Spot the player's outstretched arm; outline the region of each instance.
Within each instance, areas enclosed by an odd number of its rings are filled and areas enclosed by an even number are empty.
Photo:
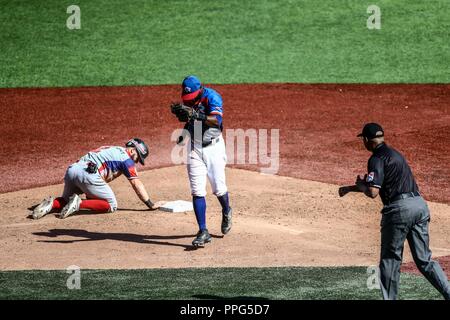
[[[138,178],[134,178],[136,179],[131,179],[129,180],[135,192],[139,198],[143,203],[147,205],[147,207],[151,210],[155,210],[157,209],[165,203],[161,201],[154,203],[151,201],[149,196],[144,185],[140,179]]]

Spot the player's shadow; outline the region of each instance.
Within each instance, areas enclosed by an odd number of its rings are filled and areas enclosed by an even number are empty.
[[[54,243],[61,243],[66,244],[71,243],[92,241],[111,240],[147,244],[173,246],[181,247],[188,251],[196,249],[191,245],[187,245],[165,241],[186,238],[195,238],[194,234],[186,235],[170,235],[166,236],[156,235],[142,235],[130,233],[111,233],[91,232],[79,229],[51,229],[47,232],[35,232],[32,234],[39,236],[52,238],[56,238],[60,236],[69,236],[81,239],[67,240],[39,240],[39,242]]]

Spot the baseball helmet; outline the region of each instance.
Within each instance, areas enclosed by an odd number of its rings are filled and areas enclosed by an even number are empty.
[[[183,80],[182,85],[182,90],[181,97],[183,101],[183,102],[187,102],[196,100],[200,97],[203,87],[203,86],[200,81],[196,76],[190,75]]]
[[[130,139],[125,145],[127,147],[134,147],[137,151],[139,157],[139,161],[143,166],[145,161],[145,160],[149,154],[149,150],[147,145],[144,142],[144,141],[138,138],[132,138],[134,139]]]

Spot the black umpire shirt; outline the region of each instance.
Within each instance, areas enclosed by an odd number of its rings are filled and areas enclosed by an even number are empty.
[[[382,201],[385,205],[390,203],[391,199],[395,198],[399,194],[411,192],[419,192],[418,187],[416,183],[411,170],[406,160],[399,152],[383,143],[376,147],[372,155],[368,161],[368,172],[366,180],[369,186],[379,188]]]

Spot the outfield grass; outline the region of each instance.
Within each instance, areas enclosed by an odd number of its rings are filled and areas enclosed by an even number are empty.
[[[283,268],[218,268],[196,269],[155,269],[133,270],[81,270],[80,290],[69,290],[66,285],[69,275],[64,271],[18,271],[0,272],[0,299],[172,299],[276,299],[280,300],[317,299],[381,299],[379,290],[367,290],[366,267],[315,268],[297,267]],[[410,274],[401,274],[400,299],[441,299],[440,294],[422,277]]]
[[[259,1],[241,0],[190,1],[180,0],[127,1],[115,0],[76,0],[81,9],[81,30],[70,31],[66,28],[67,8],[73,1],[49,0],[45,1],[2,1],[0,13],[1,26],[0,39],[0,87],[38,87],[104,85],[134,85],[179,83],[186,74],[196,73],[206,82],[225,83],[283,82],[331,83],[448,83],[450,76],[449,68],[450,54],[450,2],[446,0],[376,0],[350,0],[346,1],[326,0]],[[380,6],[382,15],[382,30],[367,30],[367,7],[375,3]]]

